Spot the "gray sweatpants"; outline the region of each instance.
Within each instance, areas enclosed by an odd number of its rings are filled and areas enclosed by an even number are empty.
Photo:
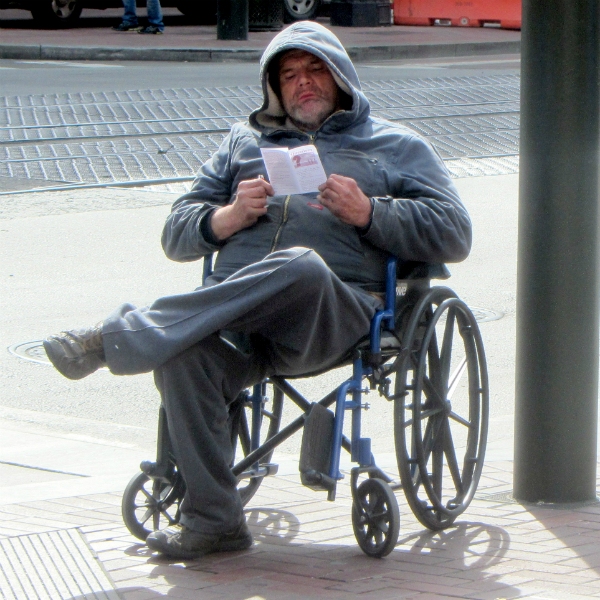
[[[195,530],[215,533],[231,531],[242,519],[242,509],[236,481],[229,468],[233,453],[227,424],[228,406],[241,390],[269,375],[297,375],[334,365],[362,338],[368,334],[371,318],[381,302],[369,294],[343,283],[314,251],[304,248],[293,248],[271,254],[260,262],[242,269],[221,283],[189,293],[161,298],[148,307],[139,309],[129,305],[122,306],[104,322],[102,333],[107,364],[114,374],[132,374],[154,370],[156,383],[162,397],[177,463],[187,485],[187,494],[182,506],[182,523]],[[251,342],[249,349],[239,350],[224,342],[217,333],[223,330],[245,333]]]

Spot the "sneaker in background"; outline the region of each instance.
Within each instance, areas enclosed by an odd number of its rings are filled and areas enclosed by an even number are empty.
[[[163,30],[162,30],[157,27],[152,25],[149,25],[139,30],[138,33],[143,34],[163,34]]]
[[[141,26],[137,25],[132,25],[128,23],[124,22],[122,22],[117,26],[112,27],[112,30],[120,32],[140,32],[142,28]]]

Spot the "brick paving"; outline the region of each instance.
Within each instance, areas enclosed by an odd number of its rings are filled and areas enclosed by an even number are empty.
[[[122,600],[149,600],[154,598],[258,600],[279,600],[365,598],[370,600],[467,598],[489,600],[521,598],[563,600],[600,597],[600,503],[565,509],[521,505],[511,500],[512,462],[491,462],[486,466],[475,501],[451,529],[434,533],[423,528],[411,514],[401,492],[398,496],[401,513],[401,531],[397,547],[386,559],[367,558],[356,545],[350,518],[351,501],[347,479],[339,485],[336,503],[327,503],[323,494],[303,488],[295,475],[278,476],[265,480],[245,511],[256,544],[247,552],[218,554],[183,563],[172,563],[149,552],[145,545],[128,533],[120,517],[121,491],[1,506],[0,539],[76,527],[93,550]]]

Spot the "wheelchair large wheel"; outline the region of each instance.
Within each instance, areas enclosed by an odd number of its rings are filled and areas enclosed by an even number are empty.
[[[179,505],[185,490],[185,484],[178,472],[174,471],[171,478],[171,482],[167,483],[161,480],[153,480],[144,472],[137,473],[130,481],[126,488],[122,498],[122,515],[125,525],[132,535],[144,541],[151,532],[176,524],[179,520]]]
[[[400,516],[397,500],[390,486],[381,479],[369,478],[362,482],[356,490],[352,509],[352,523],[355,536],[360,547],[368,556],[379,558],[386,556],[394,549],[398,539],[400,523]]]
[[[466,304],[447,288],[435,287],[426,292],[416,305],[407,324],[396,371],[394,410],[396,453],[402,485],[409,505],[419,521],[431,530],[440,530],[450,526],[469,505],[477,487],[483,466],[487,436],[489,409],[489,392],[486,362],[481,335],[474,316]]]
[[[230,408],[230,422],[232,441],[236,462],[249,454],[253,446],[252,433],[253,411],[252,403],[250,396],[242,394]],[[273,385],[262,383],[262,400],[260,412],[257,416],[259,423],[260,434],[254,442],[262,445],[268,439],[278,433],[281,422],[284,394]],[[248,503],[258,489],[264,477],[241,478],[238,488],[244,506]],[[271,451],[260,459],[258,467],[270,463],[274,451]],[[270,398],[266,391],[271,391]]]

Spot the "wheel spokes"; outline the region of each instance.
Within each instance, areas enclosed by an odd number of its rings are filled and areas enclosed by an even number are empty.
[[[248,421],[246,414],[246,411],[242,408],[240,416],[240,421],[239,426],[238,435],[243,453],[246,455],[250,452],[251,448],[251,440]]]
[[[149,519],[153,516],[154,512],[155,512],[152,507],[148,507],[148,508],[144,514],[138,521],[142,524],[140,525],[145,525]],[[139,506],[140,509],[143,506]]]
[[[456,451],[454,445],[450,426],[447,420],[445,425],[444,448],[444,454],[445,454],[449,470],[457,492],[457,496],[461,496],[463,492],[463,484],[461,476],[460,469],[456,456]]]
[[[441,382],[448,382],[452,355],[452,347],[454,336],[454,327],[456,316],[456,311],[454,307],[451,307],[448,311],[444,332],[440,360]],[[447,387],[444,391],[444,395],[447,395],[448,390]]]
[[[397,374],[394,396],[398,465],[405,494],[416,517],[427,527],[436,530],[448,527],[469,504],[480,476],[487,429],[488,405],[488,381],[481,336],[472,312],[451,290],[439,287],[416,293],[414,308],[407,307],[406,318],[398,326],[403,348],[396,359],[390,361]]]
[[[465,355],[462,359],[458,366],[450,377],[449,379],[447,396],[448,400],[452,398],[464,373],[467,366],[467,359]]]

